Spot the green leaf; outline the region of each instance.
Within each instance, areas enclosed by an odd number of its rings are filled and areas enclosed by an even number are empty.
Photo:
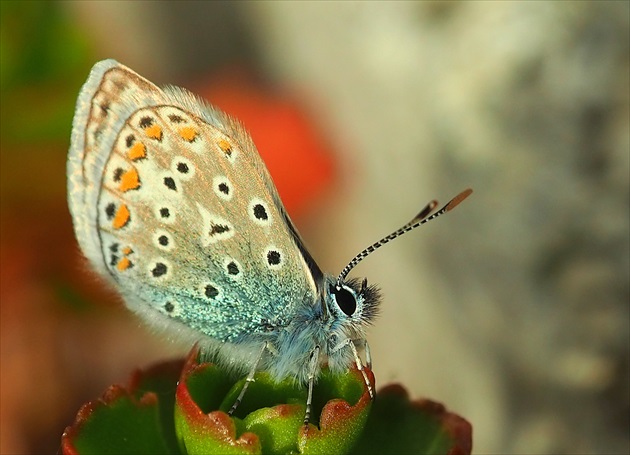
[[[312,418],[308,428],[303,425],[307,388],[287,380],[277,383],[265,372],[257,373],[233,418],[226,413],[242,389],[246,380],[237,381],[224,370],[210,363],[198,363],[198,351],[195,347],[186,360],[160,364],[146,371],[134,373],[128,390],[112,385],[102,399],[86,404],[79,413],[74,424],[66,429],[62,438],[63,454],[178,454],[286,454],[291,453],[314,454],[470,454],[472,447],[472,428],[466,420],[446,410],[443,405],[428,400],[410,401],[404,389],[396,384],[380,390],[373,405],[361,373],[354,368],[342,375],[332,375],[327,369],[323,370],[314,388]],[[370,370],[365,371],[373,385],[374,378]]]
[[[237,454],[254,453],[276,454],[297,453],[311,454],[324,453],[347,453],[360,436],[371,406],[371,401],[361,373],[354,368],[341,375],[332,375],[326,368],[322,372],[314,389],[313,400],[312,421],[307,428],[303,424],[306,399],[306,387],[289,380],[276,383],[269,374],[262,372],[257,373],[234,417],[230,418],[226,413],[235,401],[245,383],[244,379],[234,383],[226,373],[216,366],[208,363],[198,364],[196,357],[190,355],[177,391],[176,410],[176,429],[181,447],[189,454],[233,453]],[[368,371],[368,377],[373,381],[373,375]]]
[[[175,388],[183,362],[171,362],[159,365],[144,372],[135,373],[128,389],[115,385],[111,386],[102,398],[85,404],[78,413],[74,423],[65,430],[62,436],[62,453],[67,454],[141,454],[145,455],[156,454],[179,454],[175,437],[172,414]]]
[[[218,408],[223,398],[229,391],[233,383],[227,373],[212,364],[196,364],[197,353],[193,352],[189,357],[184,368],[176,394],[175,419],[175,429],[182,452],[189,454],[257,454],[261,453],[260,443],[257,436],[251,433],[244,433],[240,427],[238,438],[236,424],[226,413],[220,411],[211,411]]]
[[[472,449],[472,427],[466,420],[446,410],[443,405],[429,400],[421,400],[410,402],[406,391],[399,385],[390,385],[379,391],[360,443],[352,449],[352,454],[377,454],[381,455],[424,454],[470,454]]]
[[[175,360],[177,361],[165,362],[158,364],[146,371],[137,371],[132,377],[130,389],[134,391],[134,395],[137,399],[141,399],[142,395],[149,392],[154,393],[157,397],[157,401],[160,425],[164,439],[169,449],[169,453],[179,453],[179,448],[175,431],[174,413],[175,403],[175,393],[180,374],[184,365],[184,360]]]

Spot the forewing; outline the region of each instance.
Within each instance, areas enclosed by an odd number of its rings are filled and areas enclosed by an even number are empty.
[[[315,302],[316,290],[309,258],[283,210],[274,185],[249,136],[238,123],[208,106],[186,91],[175,88],[160,89],[127,68],[111,60],[96,65],[79,98],[68,167],[70,204],[79,242],[90,261],[119,284],[131,308],[152,318],[173,321],[221,341],[233,341],[284,327],[295,313],[297,306]]]

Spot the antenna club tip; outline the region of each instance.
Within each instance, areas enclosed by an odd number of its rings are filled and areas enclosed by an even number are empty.
[[[453,209],[471,195],[473,191],[471,188],[467,188],[467,189],[461,192],[455,197],[446,205],[446,210],[444,211],[449,211]]]

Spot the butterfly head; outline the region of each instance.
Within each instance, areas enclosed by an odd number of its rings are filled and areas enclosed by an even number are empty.
[[[352,344],[361,346],[365,341],[365,333],[367,326],[373,322],[378,313],[381,296],[379,290],[376,286],[367,284],[367,279],[351,279],[340,281],[332,276],[327,276],[321,289],[323,294],[321,300],[326,343],[322,346],[326,355],[328,364],[331,371],[344,371],[348,365],[355,361],[351,350],[346,348]]]
[[[473,190],[467,189],[462,192],[452,199],[443,207],[433,214],[433,210],[437,207],[437,201],[431,201],[408,223],[357,254],[342,271],[337,278],[327,277],[324,285],[323,312],[332,322],[331,327],[334,341],[342,342],[347,339],[354,340],[364,339],[364,328],[377,316],[380,299],[380,292],[376,286],[368,286],[367,279],[347,279],[348,274],[355,266],[372,253],[389,242],[453,209],[471,194]]]
[[[380,292],[376,286],[368,286],[367,280],[351,279],[347,281],[337,281],[331,280],[327,285],[325,304],[327,312],[331,315],[334,320],[339,321],[340,325],[354,328],[360,331],[362,326],[370,323],[377,314],[380,300]]]

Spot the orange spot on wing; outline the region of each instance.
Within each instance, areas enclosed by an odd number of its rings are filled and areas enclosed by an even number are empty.
[[[227,141],[223,139],[222,139],[218,141],[218,144],[222,151],[227,154],[230,155],[232,150],[231,144]]]
[[[139,188],[141,185],[139,179],[138,171],[134,168],[132,168],[127,171],[121,176],[121,180],[119,188],[120,191],[124,192],[135,189]]]
[[[128,150],[127,154],[129,159],[133,161],[135,161],[146,157],[146,148],[144,144],[140,142],[135,142],[133,146]]]
[[[144,129],[145,134],[150,138],[158,140],[162,140],[162,129],[159,125],[155,124],[153,125],[148,127]]]
[[[124,257],[118,261],[117,265],[117,269],[122,272],[129,268],[131,265],[131,261],[126,257]]]
[[[179,135],[185,140],[189,142],[190,142],[194,141],[198,134],[198,132],[195,128],[187,126],[186,126],[179,129]]]
[[[132,253],[133,251],[131,247],[126,247],[122,249],[122,252],[124,255],[128,255]]]
[[[116,229],[120,229],[126,225],[129,221],[130,217],[130,213],[128,207],[123,203],[118,209],[115,215],[112,225]]]

